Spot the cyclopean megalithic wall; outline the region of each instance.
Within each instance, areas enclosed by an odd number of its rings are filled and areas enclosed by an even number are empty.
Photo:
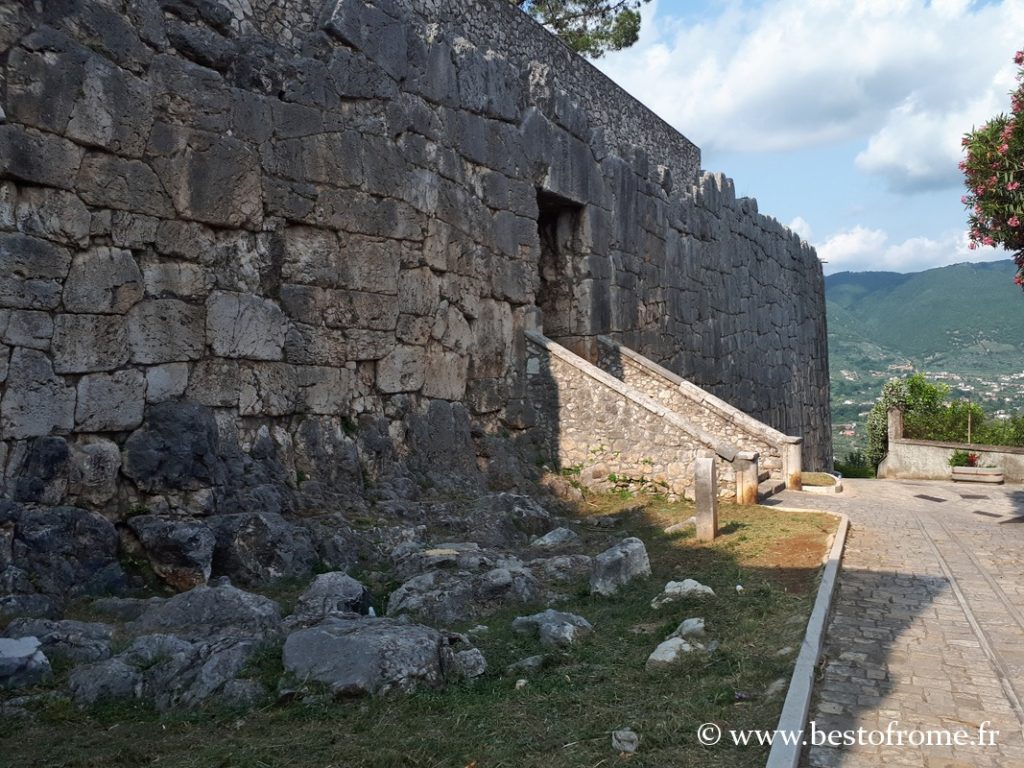
[[[435,489],[517,488],[531,477],[537,415],[524,380],[527,328],[540,310],[545,335],[594,360],[597,335],[607,335],[786,434],[802,436],[807,469],[831,467],[824,282],[814,250],[747,199],[736,199],[729,179],[700,172],[698,149],[505,0],[49,0],[0,8],[2,115],[0,146],[0,490],[13,501],[96,509],[115,522],[136,515],[314,514]]]

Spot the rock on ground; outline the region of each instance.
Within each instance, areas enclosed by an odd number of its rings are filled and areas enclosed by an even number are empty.
[[[594,558],[590,584],[591,592],[606,596],[612,595],[622,586],[637,578],[649,577],[651,573],[650,561],[643,542],[639,538],[631,537],[620,542]]]
[[[495,568],[480,575],[464,572],[432,571],[409,579],[390,595],[387,610],[388,615],[409,614],[430,623],[444,625],[483,615],[503,604],[532,602],[539,597],[539,585],[531,572],[526,567]]]
[[[552,609],[548,609],[533,615],[517,617],[512,624],[513,630],[518,632],[537,635],[543,645],[555,648],[567,648],[574,644],[581,636],[591,633],[593,629],[592,625],[584,618],[575,614],[560,612]]]
[[[59,620],[20,618],[13,621],[8,625],[4,633],[7,637],[14,638],[36,637],[42,651],[49,654],[56,653],[76,662],[94,662],[110,657],[114,628],[108,624],[67,620]]]
[[[0,689],[19,688],[41,684],[52,678],[52,671],[49,661],[40,650],[40,641],[34,637],[25,637],[20,639],[0,638]]]
[[[679,637],[673,637],[659,644],[646,661],[646,670],[652,670],[673,666],[688,654],[698,650],[703,650],[703,646],[698,643],[691,643]]]
[[[318,625],[292,633],[285,642],[283,656],[285,671],[299,681],[315,681],[327,685],[335,695],[383,694],[393,691],[409,691],[419,688],[443,689],[449,673],[458,673],[459,664],[453,664],[453,652],[445,635],[429,627],[393,619],[364,617],[352,618],[330,617]],[[466,658],[464,662],[475,664],[478,660]]]
[[[715,596],[714,591],[709,587],[693,579],[686,579],[680,582],[671,581],[666,584],[662,592],[651,601],[651,607],[656,609],[662,606],[687,597],[696,597]]]
[[[534,540],[530,545],[539,548],[553,548],[577,542],[579,539],[579,535],[570,529],[563,527],[559,527]]]
[[[261,638],[279,633],[282,623],[280,609],[277,603],[268,598],[241,590],[228,584],[214,587],[203,586],[172,597],[147,609],[129,628],[134,634],[157,633],[172,633],[186,637],[208,637],[224,632],[239,635],[257,636]]]
[[[316,623],[333,614],[357,613],[366,614],[370,607],[371,600],[370,593],[362,583],[342,572],[332,572],[318,575],[298,599],[294,616],[298,620],[308,623]]]
[[[669,635],[669,639],[674,637],[689,638],[697,638],[705,636],[705,622],[703,618],[687,618],[681,622],[677,628]]]
[[[154,515],[139,515],[128,519],[128,525],[138,538],[154,571],[169,585],[175,589],[182,591],[206,584],[210,576],[216,539],[209,527],[200,520],[168,518]]]

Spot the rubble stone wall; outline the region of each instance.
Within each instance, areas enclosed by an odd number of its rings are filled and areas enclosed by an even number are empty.
[[[639,391],[619,381],[554,343],[531,335],[528,342],[527,377],[532,401],[538,405],[540,427],[555,438],[549,443],[557,454],[549,457],[552,462],[587,486],[606,487],[622,483],[659,488],[678,495],[694,499],[695,461],[697,457],[716,457],[718,492],[723,499],[736,498],[736,472],[732,463],[737,451],[735,446],[702,436],[685,428],[685,421]]]
[[[569,216],[550,282],[565,287],[566,341],[582,344],[605,332],[784,432],[804,436],[807,468],[827,466],[831,456],[823,283],[815,252],[748,200],[736,200],[728,179],[698,173],[700,151],[503,0],[59,0],[4,5],[0,16],[0,492],[16,501],[87,506],[115,518],[142,511],[208,515],[336,509],[341,501],[415,494],[428,474],[431,487],[515,487],[524,475],[506,446],[529,435],[539,416],[526,391],[524,320],[540,303],[542,205],[555,201]]]

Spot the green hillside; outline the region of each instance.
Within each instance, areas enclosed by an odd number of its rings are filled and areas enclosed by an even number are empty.
[[[950,385],[955,395],[977,401],[990,412],[1018,410],[1024,406],[1024,376],[1013,378],[1024,371],[1024,293],[1013,284],[1014,263],[1009,260],[986,263],[966,263],[909,274],[887,272],[839,273],[826,277],[834,431],[837,456],[864,444],[863,417],[886,379],[917,369]]]

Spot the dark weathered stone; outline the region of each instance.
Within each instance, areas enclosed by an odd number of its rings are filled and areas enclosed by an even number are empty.
[[[317,553],[309,530],[291,524],[278,514],[265,512],[221,515],[210,519],[210,526],[214,530],[217,542],[213,558],[213,572],[217,575],[226,575],[236,582],[245,585],[255,585],[282,578],[309,577],[317,560]]]
[[[128,438],[124,447],[124,473],[145,491],[159,491],[164,489],[193,490],[222,483],[224,470],[219,454],[220,445],[216,423],[209,408],[190,403],[162,403],[147,408],[145,424]]]
[[[43,507],[17,504],[0,500],[0,530],[10,530],[9,561],[0,560],[0,575],[5,569],[24,574],[31,589],[19,590],[26,592],[35,591],[61,600],[84,595],[113,591],[124,586],[127,581],[117,558],[118,538],[114,526],[99,514],[71,507]]]
[[[128,519],[128,526],[138,538],[154,571],[170,586],[180,591],[185,591],[206,584],[210,576],[214,549],[216,541],[214,534],[206,524],[197,520],[167,518],[153,515],[137,515]]]

